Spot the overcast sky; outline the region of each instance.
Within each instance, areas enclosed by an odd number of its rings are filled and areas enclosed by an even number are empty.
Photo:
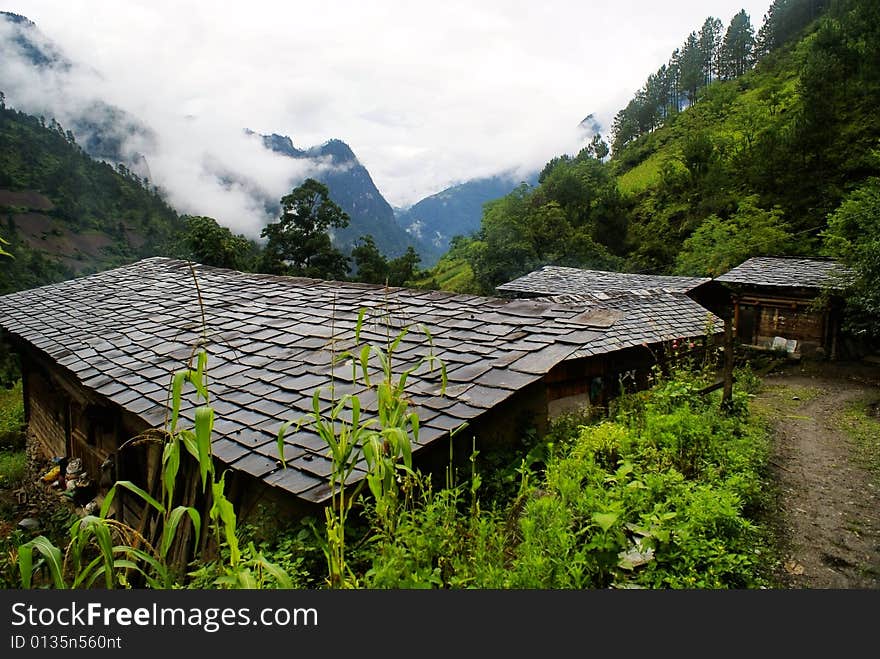
[[[150,164],[154,177],[166,186],[171,179],[193,182],[172,189],[174,201],[223,220],[224,201],[203,199],[212,195],[209,186],[187,195],[206,159],[236,167],[252,165],[251,177],[262,180],[271,195],[286,184],[276,158],[270,163],[242,143],[241,128],[289,135],[298,147],[314,146],[334,137],[347,141],[392,205],[408,205],[453,183],[510,169],[537,169],[556,154],[577,152],[585,136],[576,127],[591,112],[608,132],[614,114],[708,15],[718,16],[727,25],[734,14],[745,8],[757,31],[771,0],[690,0],[659,3],[633,0],[421,1],[356,0],[215,2],[183,0],[7,0],[0,9],[25,15],[72,60],[92,68],[95,75],[81,83],[97,87],[88,92],[125,109],[155,129],[162,147]],[[245,227],[247,223],[226,217],[226,222]]]

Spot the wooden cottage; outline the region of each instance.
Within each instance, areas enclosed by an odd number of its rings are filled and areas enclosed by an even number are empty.
[[[659,289],[641,289],[636,292],[618,292],[611,294],[558,295],[538,299],[567,304],[587,305],[590,322],[606,324],[606,330],[603,336],[589,342],[568,356],[547,375],[551,416],[582,406],[586,403],[602,406],[624,391],[635,391],[650,385],[656,367],[666,371],[674,361],[699,360],[720,343],[723,332],[723,320],[686,296]]]
[[[500,294],[542,301],[580,306],[591,323],[605,329],[604,333],[568,356],[545,377],[550,393],[550,413],[556,414],[584,404],[602,405],[623,390],[639,389],[648,384],[654,367],[664,365],[672,358],[701,357],[707,346],[713,347],[719,343],[723,330],[722,319],[693,298],[709,301],[719,310],[724,296],[720,295],[710,279],[623,273],[552,266],[546,266],[496,288]]]
[[[286,468],[280,460],[276,437],[283,422],[300,419],[311,411],[316,390],[322,411],[344,394],[357,394],[366,415],[377,413],[376,390],[351,381],[351,365],[334,363],[334,356],[353,348],[359,311],[366,310],[360,340],[383,346],[404,327],[411,327],[393,354],[394,373],[418,366],[405,388],[421,424],[413,460],[430,469],[448,457],[450,441],[460,442],[456,455],[469,456],[472,436],[482,446],[514,441],[530,426],[541,430],[547,422],[551,399],[559,395],[557,383],[570,379],[552,374],[571,355],[602,339],[609,327],[600,310],[545,301],[511,300],[349,283],[242,273],[154,257],[106,272],[0,297],[0,321],[21,357],[29,436],[47,457],[81,458],[86,475],[105,489],[115,480],[129,479],[156,494],[163,435],[169,412],[169,387],[174,373],[186,367],[197,345],[207,348],[209,389],[216,416],[211,446],[219,467],[230,470],[226,478],[228,494],[244,516],[259,502],[281,504],[300,514],[329,501],[331,464],[325,441],[309,427],[291,428],[285,439]],[[136,525],[142,519],[141,500],[122,492],[114,514]],[[444,393],[439,371],[419,362],[431,352],[445,364],[448,382]],[[193,424],[196,403],[190,387],[181,410],[182,424]],[[354,482],[366,476],[362,460],[350,478]],[[450,433],[465,424],[468,429],[450,440]]]
[[[819,258],[789,257],[753,257],[715,280],[731,290],[736,337],[742,344],[784,351],[796,356],[837,358],[843,303],[841,295],[850,275],[849,271],[836,261]]]

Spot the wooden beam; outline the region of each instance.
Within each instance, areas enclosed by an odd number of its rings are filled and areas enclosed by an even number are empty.
[[[724,354],[723,377],[723,391],[721,405],[723,409],[729,409],[732,405],[732,397],[734,358],[733,352],[734,348],[733,331],[733,323],[731,317],[726,317],[724,321]]]

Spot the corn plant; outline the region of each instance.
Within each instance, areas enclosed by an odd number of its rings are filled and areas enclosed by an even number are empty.
[[[377,415],[364,418],[359,397],[348,394],[334,402],[328,414],[322,414],[318,389],[314,394],[312,412],[295,422],[290,420],[281,426],[277,439],[278,450],[284,467],[284,438],[290,427],[296,423],[295,431],[307,423],[327,443],[332,466],[330,478],[331,504],[325,511],[326,531],[323,547],[329,570],[329,582],[332,587],[357,586],[357,579],[347,564],[345,556],[345,528],[351,508],[365,482],[372,495],[376,514],[385,533],[393,533],[399,501],[400,481],[414,474],[412,467],[412,444],[418,440],[419,421],[417,414],[410,412],[405,390],[407,379],[422,365],[439,363],[441,378],[441,393],[446,391],[446,367],[431,352],[395,379],[393,371],[393,354],[409,330],[404,327],[384,348],[371,344],[360,344],[366,310],[361,308],[355,330],[355,344],[360,347],[334,356],[332,363],[348,362],[352,365],[351,383],[361,382],[377,392]],[[360,457],[367,463],[366,478],[347,490],[347,484]],[[376,384],[369,378],[370,361],[374,358],[378,361],[382,377]],[[425,333],[430,344],[431,336],[425,327]]]
[[[367,483],[375,501],[377,516],[387,532],[393,533],[395,514],[399,503],[400,483],[408,480],[413,475],[412,464],[412,445],[418,442],[419,428],[419,418],[415,412],[410,412],[406,391],[407,379],[426,362],[433,369],[435,365],[439,366],[441,381],[440,392],[444,395],[447,380],[445,364],[433,354],[432,338],[428,329],[422,326],[429,345],[429,353],[395,378],[393,367],[393,355],[410,329],[405,326],[393,339],[389,336],[384,348],[374,344],[363,344],[356,357],[352,352],[343,353],[338,359],[350,361],[352,365],[352,381],[356,383],[359,367],[362,380],[366,386],[373,387],[369,373],[370,360],[374,358],[378,361],[382,379],[376,385],[379,429],[369,434],[363,452],[367,467]],[[361,309],[355,331],[355,343],[360,344],[365,310]]]
[[[10,253],[4,250],[3,245],[9,245],[9,242],[2,237],[0,237],[0,256],[6,256],[4,257],[15,258]]]
[[[245,588],[259,587],[270,578],[282,587],[289,587],[290,579],[284,572],[257,552],[250,552],[251,559],[243,563],[237,535],[237,522],[234,506],[225,495],[225,474],[216,479],[211,445],[214,417],[208,389],[207,352],[202,348],[193,352],[186,368],[174,374],[169,389],[168,413],[165,432],[148,431],[138,438],[162,442],[161,495],[155,497],[131,481],[117,481],[105,496],[98,516],[86,516],[74,522],[70,530],[71,539],[64,554],[42,535],[19,547],[18,558],[22,586],[30,589],[35,571],[45,566],[56,588],[90,587],[103,575],[106,588],[129,585],[128,575],[133,572],[142,576],[147,586],[154,588],[172,588],[181,577],[169,557],[184,519],[189,518],[195,532],[194,545],[198,554],[203,519],[195,506],[175,505],[176,486],[184,451],[194,458],[198,467],[202,493],[210,496],[211,505],[209,513],[219,547],[228,547],[229,561],[224,574],[215,581],[216,585]],[[161,518],[161,534],[157,547],[152,546],[138,531],[123,523],[108,517],[115,497],[121,487],[144,501],[146,515],[151,510]],[[185,383],[193,384],[199,404],[196,409],[193,429],[185,429],[178,427]],[[204,307],[193,270],[202,315],[203,337],[205,324]],[[114,537],[121,539],[121,544],[113,544]],[[64,579],[67,574],[73,575],[69,583]],[[41,560],[34,564],[34,552]],[[90,559],[96,547],[98,556]]]
[[[348,568],[345,557],[345,529],[348,516],[363,482],[346,492],[346,484],[353,472],[363,446],[372,427],[376,423],[376,419],[362,419],[360,401],[356,396],[346,395],[333,404],[327,416],[321,411],[320,390],[313,393],[311,413],[296,421],[285,422],[279,430],[277,439],[282,465],[286,467],[284,455],[284,438],[289,428],[296,423],[294,432],[307,423],[328,445],[332,466],[330,477],[331,503],[325,510],[326,526],[326,536],[322,548],[328,563],[330,586],[335,587],[356,587],[357,581],[352,571]]]

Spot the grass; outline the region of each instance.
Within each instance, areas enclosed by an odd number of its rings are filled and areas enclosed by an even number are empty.
[[[0,449],[7,448],[12,448],[16,449],[23,448],[24,442],[24,410],[21,380],[19,380],[11,389],[0,389]]]
[[[469,264],[462,258],[443,257],[434,268],[425,272],[423,277],[409,283],[418,288],[427,288],[460,293],[474,293],[476,289],[473,272]]]
[[[655,153],[650,156],[644,161],[635,167],[618,177],[618,189],[624,196],[639,194],[660,182],[660,166],[662,155]]]
[[[27,466],[27,460],[25,451],[21,450],[15,450],[13,451],[5,450],[0,452],[0,488],[13,488],[18,487],[25,477]]]
[[[754,411],[760,418],[765,419],[782,415],[795,416],[796,409],[820,396],[823,392],[822,388],[799,385],[779,384],[765,382],[760,394],[754,398],[752,403]]]
[[[865,465],[871,472],[876,483],[880,485],[880,421],[872,413],[872,406],[876,406],[878,402],[865,399],[850,403],[844,410],[836,413],[833,418],[836,425],[849,435],[854,441],[858,449],[856,454],[861,463]]]

